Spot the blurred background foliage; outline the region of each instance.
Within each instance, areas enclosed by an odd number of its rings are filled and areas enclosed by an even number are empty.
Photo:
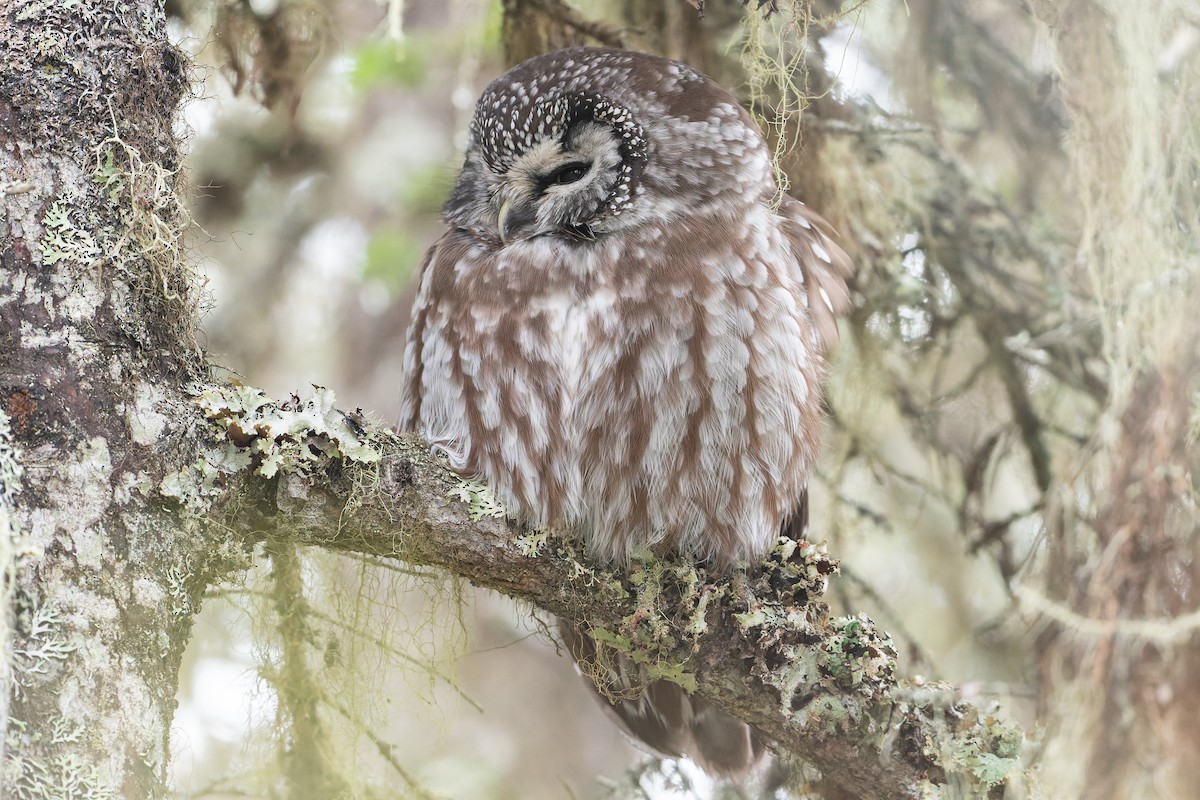
[[[1191,797],[1200,782],[1200,657],[1196,503],[1200,470],[1200,247],[1200,12],[1185,0],[1132,4],[1108,0],[778,0],[779,10],[708,0],[703,19],[683,0],[168,0],[178,43],[194,60],[196,95],[182,110],[195,227],[190,245],[207,279],[206,349],[228,373],[280,397],[314,382],[337,389],[341,406],[393,421],[415,266],[441,230],[437,212],[454,179],[474,101],[487,82],[519,59],[571,43],[629,46],[689,61],[740,95],[769,132],[790,190],[832,220],[858,265],[853,308],[834,359],[826,451],[814,490],[813,531],[843,563],[828,599],[838,613],[868,612],[898,640],[905,674],[946,680],[1033,731],[1047,798]],[[806,770],[744,790],[710,786],[685,765],[659,764],[633,750],[590,698],[532,610],[441,576],[313,552],[272,549],[259,572],[214,594],[198,619],[172,745],[180,797],[574,797],[803,796]]]

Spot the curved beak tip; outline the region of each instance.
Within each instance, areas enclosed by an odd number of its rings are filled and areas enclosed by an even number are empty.
[[[506,225],[510,212],[512,204],[510,200],[505,200],[501,205],[498,213],[497,222],[497,227],[502,244],[508,244],[510,240]]]

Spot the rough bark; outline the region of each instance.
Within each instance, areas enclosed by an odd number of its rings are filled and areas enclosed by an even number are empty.
[[[8,2],[0,12],[0,187],[4,213],[0,226],[0,410],[13,435],[11,459],[22,474],[1,492],[9,517],[8,544],[16,553],[6,585],[11,673],[1,720],[6,748],[2,777],[5,797],[155,797],[165,793],[166,745],[180,663],[199,596],[230,555],[213,531],[161,510],[151,488],[177,460],[194,458],[193,431],[176,421],[194,416],[181,386],[204,372],[192,334],[196,323],[193,278],[176,258],[179,229],[172,226],[178,151],[171,120],[187,86],[180,57],[167,42],[162,8],[149,0],[127,4]]]

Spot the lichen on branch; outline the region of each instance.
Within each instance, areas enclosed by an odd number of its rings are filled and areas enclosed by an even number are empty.
[[[986,792],[990,786],[1027,780],[1020,761],[1021,732],[955,697],[951,703],[897,690],[896,652],[889,637],[865,616],[834,617],[820,598],[838,567],[820,545],[783,539],[762,566],[720,574],[678,560],[647,558],[618,573],[593,562],[573,537],[524,529],[517,521],[479,512],[481,486],[471,487],[432,454],[424,440],[369,424],[360,412],[337,411],[332,393],[318,387],[311,399],[276,402],[252,386],[205,386],[194,393],[198,414],[209,420],[212,439],[201,460],[164,480],[160,492],[188,513],[205,515],[251,540],[283,540],[437,567],[535,605],[576,624],[613,653],[645,666],[648,678],[672,680],[751,722],[786,750],[812,763],[828,784],[864,797],[915,797],[935,786],[954,784]]]

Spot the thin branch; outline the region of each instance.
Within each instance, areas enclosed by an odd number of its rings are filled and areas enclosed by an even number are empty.
[[[1084,616],[1065,605],[1054,601],[1030,586],[1023,585],[1016,588],[1015,593],[1020,604],[1026,611],[1053,621],[1068,634],[1097,639],[1115,637],[1156,644],[1163,647],[1181,644],[1191,639],[1200,628],[1200,609],[1173,617],[1149,619],[1108,618],[1104,619]]]
[[[555,21],[584,35],[607,47],[624,48],[626,44],[624,35],[619,29],[584,16],[561,0],[531,0],[529,4]]]
[[[333,616],[322,612],[315,608],[310,608],[308,612],[310,616],[338,629],[345,631],[357,638],[363,639],[391,657],[404,662],[441,680],[465,702],[478,712],[483,713],[483,708],[460,688],[455,680],[432,665],[402,651],[387,641],[364,630],[352,627]]]
[[[353,713],[341,703],[333,699],[326,693],[323,697],[324,702],[336,710],[340,715],[354,726],[356,730],[368,737],[380,755],[403,781],[410,791],[421,800],[434,800],[442,796],[431,794],[421,786],[419,782],[400,762],[396,755],[396,745],[388,742],[374,733],[370,726]]]

